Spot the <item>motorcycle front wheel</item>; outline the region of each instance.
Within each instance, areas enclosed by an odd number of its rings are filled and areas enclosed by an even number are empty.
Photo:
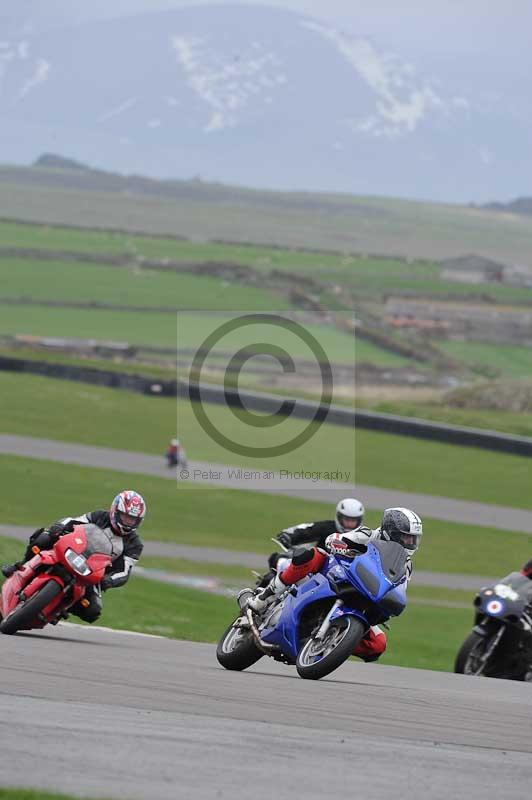
[[[455,665],[454,669],[455,673],[476,676],[492,676],[493,672],[493,663],[497,648],[497,644],[492,652],[487,659],[486,655],[490,650],[494,642],[495,637],[501,638],[503,632],[499,625],[493,631],[485,635],[472,631],[463,643],[459,650],[455,661]]]
[[[333,621],[322,640],[310,637],[299,652],[296,662],[296,669],[301,678],[317,680],[331,673],[349,658],[353,651],[365,634],[366,629],[361,621],[352,616],[342,616]]]
[[[248,628],[244,628],[238,627],[233,623],[224,633],[218,644],[216,654],[218,662],[226,669],[231,670],[241,671],[252,665],[261,658],[264,654],[256,645],[251,632]]]
[[[16,633],[18,630],[31,628],[34,622],[43,609],[47,607],[58,594],[62,592],[62,587],[54,580],[50,580],[38,591],[27,600],[23,602],[18,606],[5,618],[0,623],[0,632],[9,635]]]

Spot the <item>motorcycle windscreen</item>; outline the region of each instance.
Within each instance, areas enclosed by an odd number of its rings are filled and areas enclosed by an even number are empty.
[[[520,572],[513,572],[498,581],[498,584],[505,584],[511,587],[515,590],[532,598],[532,580]]]
[[[517,623],[532,600],[532,580],[518,572],[514,572],[492,585],[483,589],[475,598],[474,603],[478,611],[489,616],[513,623]]]
[[[103,554],[111,557],[113,553],[113,542],[107,533],[97,526],[93,524],[88,524],[84,526],[87,541],[87,545],[83,553],[87,559],[94,554]]]
[[[368,545],[367,552],[355,559],[349,569],[350,574],[358,588],[362,589],[373,601],[378,602],[394,587],[398,585],[405,580],[407,557],[404,548],[394,542],[384,542],[377,541]]]

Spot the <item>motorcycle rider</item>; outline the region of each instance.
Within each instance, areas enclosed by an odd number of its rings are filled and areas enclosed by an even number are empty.
[[[364,526],[334,532],[327,536],[323,547],[312,547],[299,550],[292,557],[290,563],[274,576],[267,585],[248,600],[248,606],[259,614],[290,586],[298,583],[312,573],[320,572],[327,565],[329,553],[352,558],[364,551],[368,542],[376,540],[394,541],[402,545],[407,552],[407,583],[412,575],[412,565],[411,558],[419,546],[422,535],[422,521],[416,513],[403,507],[394,507],[385,510],[379,528],[372,530]],[[366,661],[376,661],[386,649],[387,642],[385,632],[376,624],[370,628],[352,654]]]
[[[523,567],[521,571],[523,575],[524,575],[531,579],[532,581],[532,557]]]
[[[172,438],[166,452],[166,456],[169,466],[177,466],[179,459],[180,441],[176,438]]]
[[[88,606],[77,602],[69,611],[87,622],[94,622],[100,616],[103,607],[101,591],[122,586],[126,583],[133,567],[139,561],[143,548],[143,543],[137,532],[146,514],[146,505],[142,496],[134,490],[123,490],[114,498],[108,511],[100,509],[73,517],[66,517],[46,528],[40,528],[31,535],[23,560],[9,565],[4,565],[1,570],[4,577],[9,577],[34,555],[33,547],[38,547],[40,551],[50,549],[61,535],[72,532],[74,525],[92,523],[111,536],[121,537],[123,546],[120,553],[107,569],[104,577],[99,586],[88,586],[83,600],[89,602]]]
[[[185,451],[179,439],[177,438],[172,438],[165,454],[169,468],[179,465],[182,467],[186,467],[186,456]]]
[[[356,498],[344,498],[337,503],[334,520],[327,520],[303,523],[283,529],[276,537],[277,541],[289,550],[293,550],[297,546],[314,542],[316,547],[323,549],[327,538],[334,533],[345,533],[361,528],[363,522],[365,511],[363,504]],[[274,576],[279,564],[280,569],[286,564],[291,555],[275,552],[269,556],[268,561],[270,572],[265,575],[261,582],[262,587],[266,585],[270,578]]]
[[[337,503],[334,520],[329,520],[307,523],[301,523],[295,526],[286,528],[276,537],[283,546],[290,548],[304,543],[315,542],[317,547],[323,547],[328,536],[334,533],[345,533],[359,528],[363,522],[365,510],[363,504],[356,498],[344,498]]]

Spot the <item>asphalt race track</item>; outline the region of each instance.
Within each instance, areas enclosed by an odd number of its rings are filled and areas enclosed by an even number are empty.
[[[302,681],[293,669],[264,659],[244,673],[229,673],[217,665],[213,646],[63,624],[45,631],[0,637],[1,654],[0,715],[2,733],[1,784],[54,789],[87,796],[152,800],[239,798],[257,800],[341,797],[443,800],[529,797],[532,778],[532,686],[526,684],[350,662],[322,682]]]

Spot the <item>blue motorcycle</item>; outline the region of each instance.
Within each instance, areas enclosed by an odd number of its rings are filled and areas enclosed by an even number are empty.
[[[241,591],[238,600],[242,613],[226,630],[217,646],[217,659],[222,666],[230,670],[244,670],[265,655],[287,664],[294,664],[300,676],[307,679],[319,679],[329,674],[347,660],[370,627],[402,613],[406,607],[407,553],[399,543],[378,540],[370,543],[363,554],[350,553],[350,557],[331,555],[322,571],[309,576],[298,585],[288,587],[275,603],[260,614],[255,613],[246,604],[253,593],[250,589]]]

